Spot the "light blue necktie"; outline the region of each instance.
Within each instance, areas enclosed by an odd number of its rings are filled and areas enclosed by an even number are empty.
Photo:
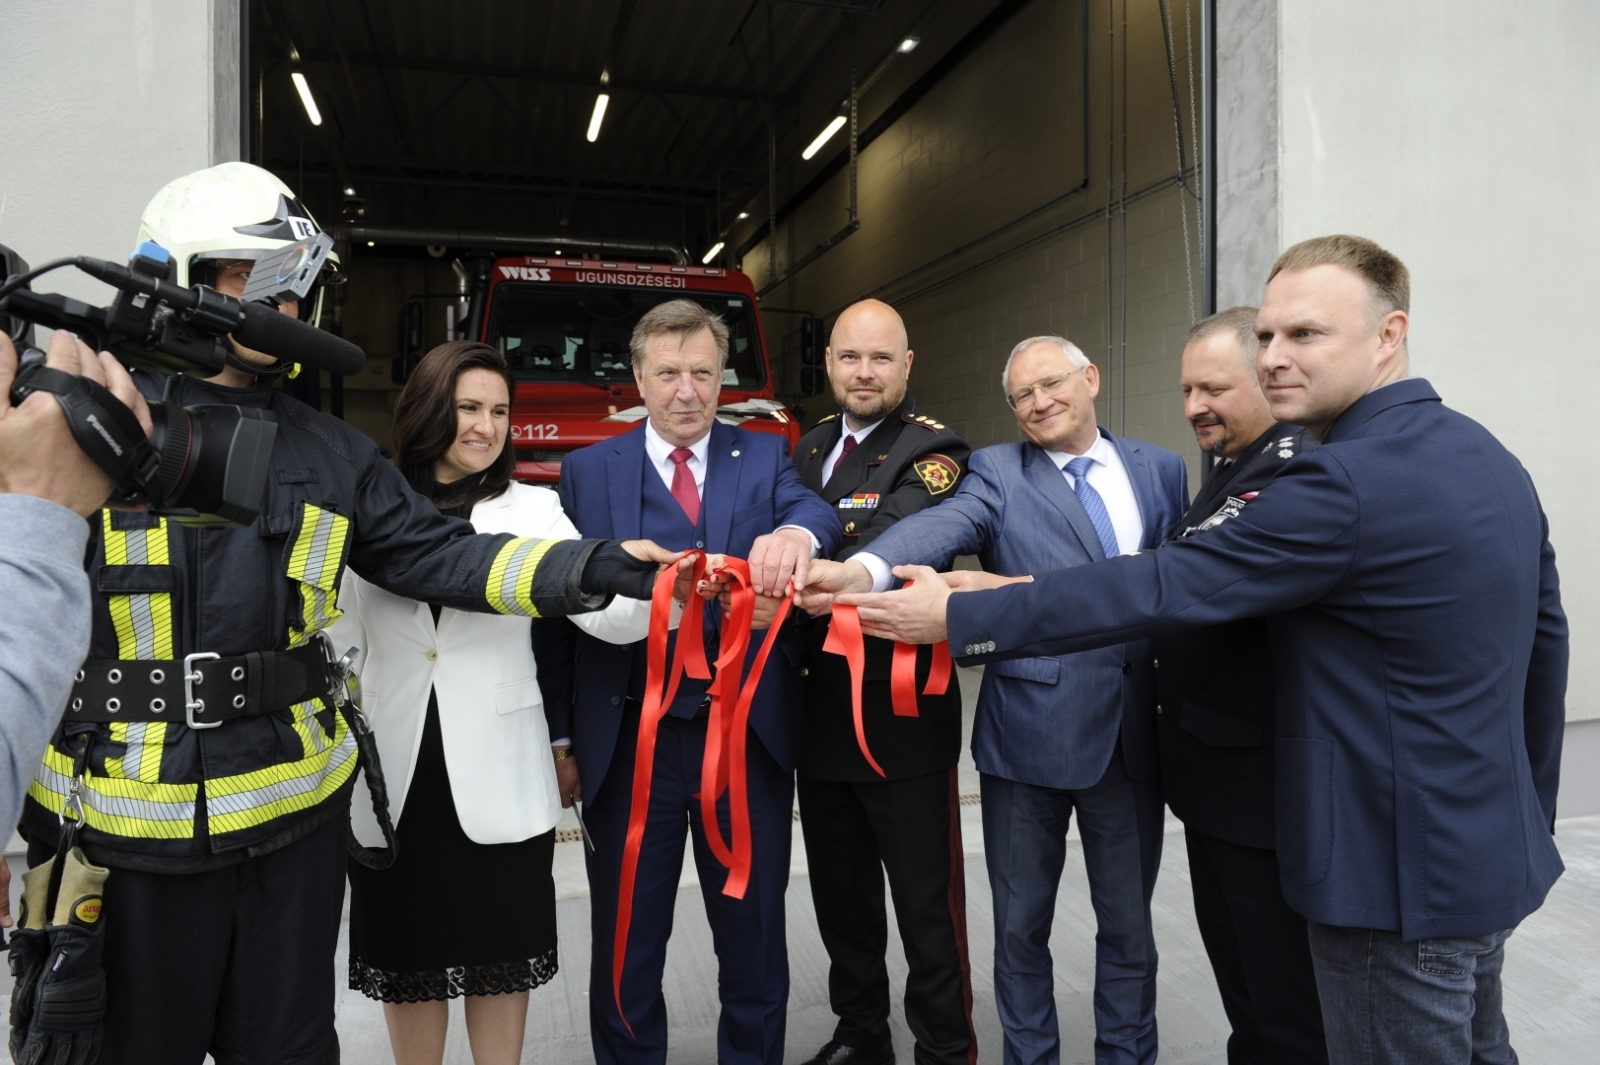
[[[1081,456],[1071,459],[1066,465],[1066,471],[1074,477],[1073,491],[1087,514],[1100,540],[1106,557],[1113,558],[1121,554],[1113,524],[1102,498],[1087,480],[1087,472],[1095,460],[1088,456]]]

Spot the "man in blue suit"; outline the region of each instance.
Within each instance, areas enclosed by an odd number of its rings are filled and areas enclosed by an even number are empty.
[[[742,900],[721,894],[728,874],[708,845],[698,797],[707,731],[707,682],[685,678],[657,733],[649,810],[640,853],[621,995],[626,1022],[614,1003],[611,962],[641,703],[646,679],[645,642],[619,647],[579,634],[572,733],[595,851],[587,856],[593,906],[590,1011],[594,1053],[600,1065],[658,1065],[667,1059],[667,1020],[661,982],[687,833],[690,837],[717,955],[722,1008],[717,1059],[726,1065],[782,1065],[788,986],[784,898],[790,862],[794,781],[800,743],[798,664],[804,643],[792,630],[783,634],[767,663],[750,712],[747,748],[748,798],[753,841],[752,872]],[[574,452],[566,459],[560,489],[565,510],[580,530],[635,529],[674,550],[696,548],[750,560],[765,589],[780,589],[815,553],[836,551],[843,535],[833,508],[802,484],[781,437],[733,428],[716,421],[717,400],[728,352],[728,329],[721,319],[691,300],[661,303],[643,316],[632,335],[633,368],[649,416],[640,427],[607,442]],[[720,625],[715,608],[707,610],[707,656],[714,659]],[[730,837],[726,796],[717,805],[723,839]],[[770,619],[777,599],[762,595],[757,620]],[[746,667],[765,634],[755,634]]]
[[[1292,458],[1257,497],[1218,527],[1138,557],[1042,575],[1031,583],[962,595],[953,611],[944,583],[920,578],[908,592],[873,598],[861,607],[864,627],[878,635],[923,641],[949,635],[954,651],[985,661],[1058,653],[1259,615],[1270,615],[1277,679],[1277,846],[1286,900],[1306,918],[1332,1063],[1515,1063],[1501,1007],[1503,945],[1521,919],[1537,908],[1564,867],[1553,842],[1569,640],[1545,518],[1527,472],[1486,429],[1447,407],[1424,379],[1408,376],[1409,274],[1397,257],[1361,237],[1333,236],[1302,242],[1279,257],[1258,314],[1259,370],[1276,418],[1306,426],[1324,445]]]
[[[994,902],[996,995],[1008,1065],[1056,1062],[1060,1047],[1049,939],[1071,815],[1076,810],[1096,919],[1096,1062],[1149,1063],[1156,1058],[1155,986],[1157,961],[1149,908],[1160,858],[1163,826],[1150,648],[1138,640],[1085,652],[1004,661],[985,671],[971,743],[981,778],[985,852]],[[959,554],[975,553],[990,574],[1017,575],[1073,566],[1152,548],[1164,540],[1187,507],[1187,470],[1180,456],[1146,442],[1114,437],[1096,425],[1097,369],[1075,345],[1049,335],[1017,344],[1001,378],[1024,441],[974,451],[966,480],[948,501],[898,522],[853,559],[888,587],[890,566],[914,563],[946,567]]]

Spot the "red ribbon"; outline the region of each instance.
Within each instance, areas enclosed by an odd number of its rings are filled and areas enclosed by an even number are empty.
[[[896,716],[919,717],[915,678],[917,651],[917,645],[896,642],[893,648],[891,671],[892,710]],[[932,644],[929,676],[923,690],[924,695],[942,695],[947,691],[952,669],[952,663],[947,640]]]
[[[869,765],[881,777],[887,776],[870,751],[864,731],[862,699],[865,646],[857,607],[835,604],[829,631],[823,651],[844,656],[848,664],[851,681],[853,723],[859,748]],[[920,717],[915,680],[917,645],[897,642],[893,646],[891,666],[891,702],[894,716]],[[947,640],[932,644],[932,657],[929,675],[923,690],[924,695],[943,695],[947,690],[953,667]]]
[[[769,625],[765,639],[742,685],[739,676],[750,641],[755,597],[747,561],[728,558],[725,569],[733,577],[728,624],[724,627],[726,645],[716,663],[716,677],[711,688],[707,743],[703,761],[700,799],[704,829],[711,851],[729,871],[722,893],[734,898],[743,899],[751,872],[752,846],[747,789],[746,748],[749,712],[767,661],[792,604],[792,595],[785,595]],[[731,840],[724,843],[714,805],[725,790],[729,796]]]
[[[707,841],[716,858],[730,871],[722,893],[742,900],[747,889],[752,863],[752,840],[747,790],[746,742],[749,713],[764,667],[793,600],[787,595],[775,614],[749,674],[741,686],[741,674],[750,639],[755,600],[748,565],[744,560],[728,559],[725,568],[733,576],[729,614],[714,674],[706,662],[703,632],[704,600],[692,593],[684,609],[670,671],[665,660],[676,566],[663,571],[654,586],[647,649],[647,677],[636,748],[629,820],[621,869],[612,968],[614,1001],[626,1028],[633,1034],[620,1000],[637,869],[649,806],[655,745],[660,720],[669,709],[683,675],[711,681],[707,736],[699,798]],[[729,794],[731,839],[724,842],[714,806],[724,792]],[[704,553],[695,552],[691,581],[696,587],[705,573]]]

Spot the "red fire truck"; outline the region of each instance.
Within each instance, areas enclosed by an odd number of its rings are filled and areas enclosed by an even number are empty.
[[[796,418],[776,397],[754,289],[746,274],[721,268],[654,263],[520,256],[497,258],[490,269],[479,338],[504,353],[518,381],[511,419],[519,480],[556,483],[566,453],[628,431],[647,415],[632,373],[629,343],[634,326],[648,309],[669,299],[692,298],[722,316],[729,326],[730,347],[720,395],[719,420],[786,437],[792,450],[802,432]]]

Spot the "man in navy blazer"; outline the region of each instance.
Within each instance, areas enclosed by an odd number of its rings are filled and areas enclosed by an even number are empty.
[[[1096,1062],[1147,1063],[1156,1060],[1155,986],[1157,959],[1149,908],[1160,857],[1164,817],[1154,714],[1154,680],[1148,643],[1142,639],[1094,650],[1003,661],[984,672],[971,744],[981,780],[985,852],[994,901],[996,999],[1003,1028],[1006,1063],[1056,1062],[1060,1054],[1049,938],[1070,819],[1076,810],[1099,932],[1096,937]],[[1187,507],[1187,469],[1179,455],[1145,442],[1111,436],[1095,423],[1098,370],[1073,344],[1060,337],[1032,337],[1015,346],[1001,379],[1025,442],[991,446],[972,453],[968,476],[950,500],[897,522],[854,559],[889,585],[889,566],[913,563],[946,566],[959,554],[975,554],[990,574],[1017,575],[1068,567],[1152,548],[1164,540]]]
[[[949,635],[954,651],[983,661],[1051,654],[1253,616],[1270,615],[1279,690],[1277,726],[1277,841],[1285,899],[1306,917],[1332,1063],[1515,1062],[1501,1008],[1500,975],[1506,937],[1539,905],[1563,869],[1553,838],[1569,643],[1546,521],[1527,471],[1486,429],[1444,405],[1426,380],[1407,376],[1408,274],[1398,258],[1361,237],[1335,236],[1307,241],[1286,251],[1276,263],[1256,322],[1262,348],[1257,362],[1275,417],[1306,426],[1325,446],[1295,456],[1241,513],[1206,533],[1133,558],[1036,576],[1035,582],[963,595],[948,611],[948,588],[930,579],[862,606],[863,626],[878,635],[923,640]]]
[[[706,735],[706,682],[685,678],[658,731],[648,818],[641,847],[621,991],[624,1019],[613,1000],[612,963],[619,881],[633,789],[634,756],[645,677],[645,642],[618,647],[579,633],[572,735],[586,807],[586,824],[596,849],[587,856],[592,902],[590,1014],[594,1053],[600,1064],[659,1065],[667,1058],[666,1012],[661,980],[688,831],[717,954],[722,1011],[717,1060],[730,1065],[782,1065],[788,987],[784,898],[790,866],[794,772],[800,748],[799,663],[804,643],[792,629],[782,634],[765,667],[751,710],[747,746],[748,794],[753,843],[752,873],[742,900],[721,894],[728,874],[708,845],[698,797]],[[836,551],[843,539],[834,509],[802,484],[781,437],[734,428],[716,421],[717,400],[728,351],[728,329],[721,319],[691,300],[676,300],[647,311],[632,334],[633,369],[649,416],[639,428],[567,456],[560,488],[563,506],[580,530],[635,529],[673,550],[695,548],[750,560],[765,589],[781,589],[814,553]],[[713,605],[707,620],[707,658],[713,658],[721,622]],[[776,599],[762,595],[757,620],[770,619]],[[723,839],[729,838],[727,797],[718,803]],[[766,634],[756,632],[746,667]]]

